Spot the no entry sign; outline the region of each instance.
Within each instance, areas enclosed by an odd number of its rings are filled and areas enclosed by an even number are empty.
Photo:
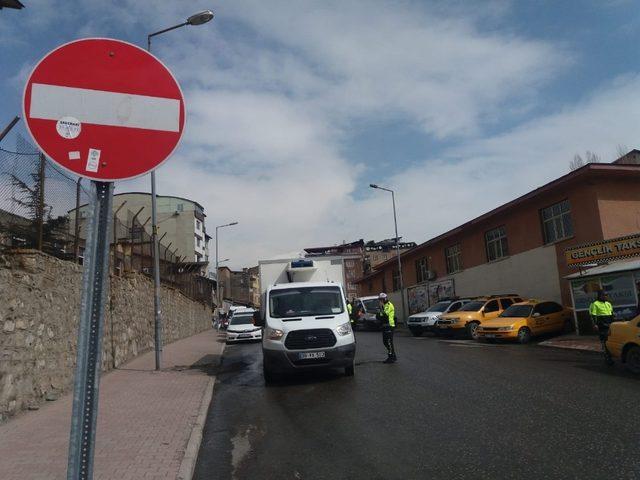
[[[157,167],[170,156],[181,138],[185,121],[184,99],[180,87],[171,73],[157,58],[137,46],[118,40],[99,38],[88,38],[65,44],[48,53],[35,67],[24,89],[23,108],[27,127],[38,146],[45,154],[62,167],[78,175],[100,181],[111,181],[136,177],[149,172]]]

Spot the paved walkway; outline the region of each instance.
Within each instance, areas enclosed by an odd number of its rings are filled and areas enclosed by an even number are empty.
[[[154,372],[154,352],[148,352],[116,370],[103,376],[101,382],[94,471],[94,478],[107,480],[120,479],[176,479],[194,425],[202,403],[213,387],[213,374],[224,348],[224,334],[220,335],[213,329],[166,346],[163,353],[163,371]],[[0,426],[0,477],[4,480],[51,479],[65,479],[72,399],[68,394],[57,401],[43,405],[40,410],[27,412]]]
[[[539,343],[540,346],[562,348],[597,352],[602,353],[602,347],[598,337],[595,335],[588,335],[584,336],[572,334],[568,334],[553,338]]]

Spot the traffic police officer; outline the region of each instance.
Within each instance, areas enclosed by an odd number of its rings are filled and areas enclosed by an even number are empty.
[[[395,327],[395,310],[394,306],[385,293],[379,293],[380,311],[379,313],[383,322],[383,343],[387,350],[388,356],[384,363],[393,363],[397,361],[397,359],[393,341],[393,334]]]
[[[613,308],[611,303],[607,299],[606,293],[602,290],[600,290],[597,295],[597,299],[593,302],[591,304],[589,308],[589,312],[593,322],[597,327],[600,340],[605,343],[609,327],[614,318],[613,315]]]

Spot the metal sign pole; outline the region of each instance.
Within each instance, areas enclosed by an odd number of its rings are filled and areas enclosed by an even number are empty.
[[[108,285],[109,259],[109,230],[111,226],[111,217],[114,186],[112,182],[92,181],[90,206],[91,212],[84,256],[84,266],[80,318],[78,332],[77,355],[73,402],[73,408],[68,460],[67,480],[84,480],[93,478],[93,464],[99,391],[99,379],[101,363],[101,351],[103,331],[103,321]]]

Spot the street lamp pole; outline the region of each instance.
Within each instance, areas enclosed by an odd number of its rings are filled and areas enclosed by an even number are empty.
[[[395,203],[395,194],[394,190],[379,186],[375,184],[370,184],[371,188],[387,191],[387,192],[391,193],[392,199],[395,233],[395,240],[396,252],[398,267],[399,282],[401,297],[403,313],[404,317],[408,315],[406,308],[406,304],[404,292],[404,286],[400,253],[397,220],[396,208]]]
[[[220,312],[220,305],[221,301],[220,294],[219,265],[220,263],[218,255],[218,251],[219,241],[218,243],[219,235],[219,229],[222,228],[236,225],[239,223],[236,221],[227,224],[216,226],[215,240],[216,262],[215,270],[216,274],[216,306],[219,316]]]
[[[161,365],[161,360],[162,342],[161,338],[162,328],[161,310],[160,287],[160,268],[159,249],[157,217],[156,180],[155,169],[151,173],[151,199],[152,213],[151,217],[152,225],[152,231],[154,283],[154,319],[155,341],[155,369],[160,371]],[[211,20],[214,16],[213,12],[209,10],[192,15],[183,23],[152,33],[147,36],[147,50],[151,53],[151,38],[175,29],[188,25],[201,25]]]

